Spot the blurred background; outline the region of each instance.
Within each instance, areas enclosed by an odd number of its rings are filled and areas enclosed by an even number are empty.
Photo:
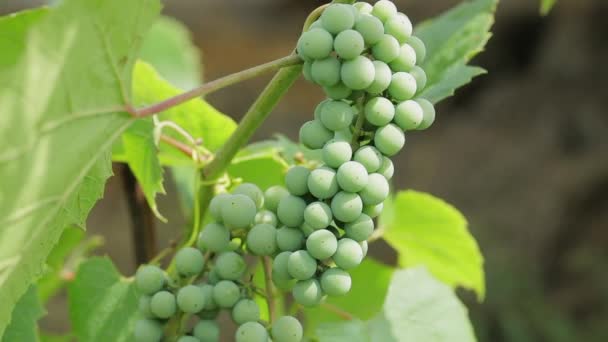
[[[490,71],[438,106],[438,118],[431,130],[409,136],[406,150],[396,157],[396,188],[426,191],[451,203],[465,214],[486,258],[487,300],[478,304],[470,293],[461,293],[469,307],[479,340],[504,342],[551,341],[608,341],[608,173],[608,2],[604,0],[561,0],[547,18],[539,16],[537,0],[503,0],[499,6],[493,37],[486,49],[474,62]],[[190,28],[196,45],[200,47],[204,66],[204,78],[208,80],[286,55],[294,46],[307,13],[323,2],[319,1],[285,0],[166,0],[164,14],[177,18]],[[129,219],[121,177],[110,179],[104,199],[96,206],[89,220],[89,233],[104,235],[106,242],[99,252],[110,255],[126,275],[135,270]],[[312,116],[312,109],[324,97],[318,87],[301,80],[296,83],[255,137],[258,141],[279,132],[296,140],[299,127]],[[262,77],[213,94],[206,99],[229,116],[239,120],[269,78]],[[168,195],[160,197],[160,209],[170,220],[169,224],[156,223],[160,242],[172,238],[183,224],[174,187],[167,179]],[[397,1],[398,7],[415,22],[434,16],[457,4],[459,0]],[[67,330],[64,297],[55,298],[42,324],[46,329],[57,331]],[[9,0],[0,3],[0,13],[6,13],[42,3],[37,1]],[[374,253],[390,261],[391,253],[385,244],[373,244]]]

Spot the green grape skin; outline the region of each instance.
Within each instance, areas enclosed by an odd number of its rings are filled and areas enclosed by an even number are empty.
[[[436,115],[435,109],[432,103],[425,99],[420,98],[415,101],[422,107],[423,113],[423,119],[421,123],[417,128],[417,130],[424,130],[430,127],[434,123]]]
[[[164,286],[166,282],[165,272],[158,267],[153,265],[144,265],[139,268],[136,273],[135,278],[135,283],[138,290],[143,294],[147,295],[151,295],[161,290]]]
[[[266,190],[264,194],[265,198],[265,207],[269,210],[276,213],[279,203],[281,199],[289,194],[288,190],[281,186],[276,185],[270,187]]]
[[[381,0],[377,2],[373,5],[372,14],[378,18],[383,22],[387,21],[388,19],[397,14],[397,9],[393,2],[388,0]]]
[[[316,119],[307,122],[302,125],[299,132],[299,139],[302,144],[306,147],[310,149],[319,149],[323,147],[326,142],[332,139],[333,135],[332,131],[328,130],[321,122],[320,120]]]
[[[332,131],[336,131],[341,130],[349,126],[352,121],[353,117],[353,113],[352,109],[348,103],[341,101],[332,101],[325,103],[321,110],[320,117],[321,121],[326,128]]]
[[[353,90],[363,90],[369,87],[374,82],[375,76],[375,67],[371,60],[364,56],[357,56],[356,58],[346,61],[342,64],[341,73],[342,82],[348,87]]]
[[[153,295],[150,302],[150,309],[154,316],[162,319],[166,319],[174,315],[177,307],[176,302],[175,296],[171,293],[167,291],[160,291]]]
[[[136,342],[160,342],[162,338],[163,334],[163,329],[162,325],[158,321],[151,319],[140,319],[135,323],[134,332],[134,337]]]
[[[277,214],[280,221],[284,224],[289,227],[299,227],[303,223],[304,219],[304,211],[306,207],[306,203],[305,200],[299,197],[291,195],[288,195],[281,200],[278,207]]]
[[[310,170],[303,166],[292,166],[287,172],[285,176],[285,184],[288,191],[293,195],[298,196],[302,196],[308,193],[307,179],[310,174]]]
[[[423,118],[423,110],[419,103],[413,100],[407,100],[398,104],[396,108],[394,120],[397,125],[404,131],[408,131],[417,129],[422,122]]]
[[[363,51],[365,47],[364,39],[360,33],[354,30],[349,29],[339,33],[334,40],[334,49],[340,58],[349,60],[354,58],[360,55]]]
[[[403,44],[400,48],[398,57],[388,64],[393,72],[408,72],[412,70],[416,63],[416,52],[412,47],[407,44]]]
[[[322,152],[322,158],[324,163],[329,166],[333,168],[337,168],[341,165],[348,161],[352,159],[352,149],[350,143],[346,141],[340,140],[332,139],[323,147]]]
[[[367,256],[368,250],[368,241],[361,241],[359,244],[362,250],[363,257],[365,258]]]
[[[396,38],[400,42],[398,43],[404,44],[412,34],[413,28],[412,23],[406,15],[400,13],[390,17],[384,24],[385,33],[390,35]]]
[[[312,62],[310,61],[305,61],[303,64],[303,66],[302,73],[305,79],[310,82],[314,82],[312,76],[312,71],[311,73],[312,66]]]
[[[337,140],[348,141],[346,142],[352,141],[353,137],[353,135],[349,128],[347,128],[342,130],[334,132],[334,136],[333,140]]]
[[[211,201],[210,202],[209,207],[209,211],[212,218],[218,222],[222,222],[223,218],[222,217],[221,208],[225,205],[226,201],[231,195],[227,193],[220,193],[216,195],[215,195]]]
[[[338,186],[345,191],[353,193],[357,192],[361,190],[367,185],[368,179],[368,173],[365,167],[361,163],[354,161],[348,161],[339,167],[337,172],[337,176]]]
[[[374,146],[367,145],[360,148],[355,152],[353,160],[363,165],[368,173],[372,173],[377,171],[381,166],[383,161],[383,157],[381,153]]]
[[[372,218],[376,218],[377,217],[382,213],[383,209],[383,203],[381,203],[377,205],[365,205],[362,212]]]
[[[309,26],[308,30],[314,29],[315,28],[319,28],[323,29],[323,26],[320,20],[318,19],[317,19]]]
[[[228,280],[236,280],[240,279],[243,275],[246,269],[246,264],[242,256],[237,253],[232,251],[227,251],[229,252],[224,252],[218,255],[215,261],[215,268],[217,273],[221,279]]]
[[[391,122],[395,114],[395,107],[391,101],[386,98],[382,97],[374,97],[368,101],[365,105],[364,110],[366,120],[372,124],[376,126],[383,126]]]
[[[332,99],[326,99],[322,101],[315,107],[314,114],[314,119],[319,121],[321,120],[320,116],[324,106],[328,103],[333,102]]]
[[[254,220],[254,224],[263,224],[261,223],[269,224],[275,227],[276,227],[278,223],[278,219],[275,213],[269,210],[260,210],[256,215]]]
[[[298,250],[303,246],[304,240],[304,235],[300,229],[283,226],[277,230],[276,237],[276,243],[279,250],[284,251],[294,251]]]
[[[303,233],[305,237],[307,237],[315,231],[317,230],[308,224],[309,223],[304,222],[300,229]]]
[[[307,238],[306,243],[306,249],[310,255],[318,260],[324,260],[329,258],[336,252],[337,246],[337,239],[335,235],[327,229],[321,229],[314,232]]]
[[[417,86],[416,79],[410,74],[406,72],[397,72],[392,75],[391,83],[388,88],[388,93],[394,100],[399,101],[404,101],[412,98],[416,94],[417,90]]]
[[[389,180],[393,177],[394,173],[394,166],[392,161],[388,158],[383,156],[383,159],[381,167],[377,170],[377,173],[381,174],[385,179]]]
[[[320,284],[317,279],[312,278],[312,279],[303,280],[296,282],[292,290],[292,293],[295,301],[305,307],[312,307],[320,304],[324,297],[324,293],[323,292]]]
[[[405,144],[405,136],[402,130],[397,126],[393,124],[388,124],[388,125],[381,127],[377,129],[374,138],[374,144],[377,149],[382,153],[387,156],[392,156],[398,153],[402,149]]]
[[[236,304],[240,298],[240,291],[238,285],[232,281],[228,280],[221,280],[214,286],[213,291],[213,298],[218,307],[226,309],[232,308]]]
[[[417,93],[421,93],[424,89],[426,86],[427,80],[427,76],[425,72],[422,68],[418,66],[414,66],[409,72],[414,78],[416,81],[417,89]]]
[[[255,203],[248,196],[240,194],[232,195],[224,201],[224,205],[221,210],[224,224],[228,229],[241,229],[246,228],[252,224],[257,213],[257,208]]]
[[[200,320],[195,326],[193,330],[193,335],[198,338],[202,342],[218,342],[220,337],[220,330],[219,326],[217,322],[212,320]]]
[[[201,341],[197,338],[192,336],[182,336],[176,341],[179,342],[199,342]]]
[[[330,4],[323,12],[320,18],[321,22],[323,26],[329,33],[333,34],[337,34],[354,26],[355,19],[354,14],[349,5],[339,4]]]
[[[330,225],[333,219],[331,209],[328,205],[322,202],[318,201],[309,204],[306,208],[304,212],[304,219],[305,223],[309,225],[313,230],[323,229]]]
[[[143,295],[139,298],[138,305],[138,310],[142,316],[142,317],[147,318],[153,318],[153,315],[150,309],[151,296]]]
[[[202,254],[198,249],[190,247],[186,247],[178,251],[175,256],[175,265],[176,269],[180,275],[187,276],[192,276],[198,274],[203,270],[205,263],[204,258]]]
[[[328,57],[332,51],[333,47],[333,38],[331,34],[322,28],[313,28],[303,33],[300,37],[297,44],[297,50],[299,55],[306,59],[322,59]]]
[[[240,299],[235,305],[232,309],[231,314],[232,319],[236,324],[241,325],[247,322],[257,322],[260,318],[260,309],[258,305],[254,300],[250,299]]]
[[[378,173],[373,173],[369,175],[369,180],[367,185],[364,189],[359,192],[361,199],[365,205],[376,205],[381,203],[388,197],[390,189],[388,182],[385,177]]]
[[[328,87],[323,87],[323,89],[325,93],[330,99],[337,100],[342,100],[347,98],[352,94],[352,90],[345,85],[341,82],[334,86]]]
[[[366,2],[357,2],[353,4],[353,7],[358,10],[360,14],[371,14],[373,9],[372,5]]]
[[[227,250],[230,243],[230,231],[221,224],[217,223],[208,223],[203,229],[199,235],[197,243],[197,247],[201,250],[216,252],[219,252]]]
[[[362,212],[363,203],[358,194],[341,191],[336,194],[333,198],[331,202],[331,206],[334,217],[338,220],[346,223],[351,222],[358,218]]]
[[[251,183],[242,183],[235,188],[232,193],[235,194],[241,194],[249,197],[255,204],[258,209],[262,208],[264,203],[264,195],[260,188],[256,185]]]
[[[379,95],[386,90],[389,86],[392,79],[392,72],[390,68],[386,63],[381,61],[376,60],[372,62],[374,66],[375,71],[375,75],[374,80],[370,86],[366,90],[369,94],[374,95]]]
[[[336,172],[332,169],[328,167],[319,167],[311,172],[308,181],[308,186],[311,194],[319,199],[325,199],[330,198],[336,194],[338,190],[338,186],[336,176]]]
[[[205,303],[203,309],[204,310],[208,311],[212,311],[217,309],[217,305],[214,300],[213,297],[213,291],[214,285],[204,283],[202,284],[197,285],[201,290],[205,299]]]
[[[192,313],[192,314],[200,312],[204,308],[206,300],[205,293],[203,289],[197,286],[193,285],[187,285],[179,290],[177,294],[177,304],[180,310],[187,313]]]
[[[337,85],[340,81],[340,77],[341,63],[335,56],[330,56],[324,59],[315,60],[312,64],[311,71],[312,78],[314,82],[322,86],[332,86]]]
[[[419,38],[415,36],[412,36],[408,38],[407,43],[411,46],[413,47],[416,52],[416,55],[417,63],[421,63],[425,60],[426,54],[426,48],[424,42]]]
[[[368,239],[372,234],[374,230],[374,224],[373,219],[366,214],[362,213],[355,221],[345,224],[344,228],[345,230],[345,236],[358,242],[364,241]]]
[[[363,258],[363,252],[361,246],[355,241],[351,239],[347,238],[343,238],[338,241],[338,247],[336,252],[332,258],[336,265],[344,270],[350,270],[356,267],[362,262]]]
[[[377,18],[371,15],[365,14],[361,14],[357,20],[355,24],[355,30],[360,33],[364,41],[367,46],[371,46],[375,44],[380,41],[384,34],[384,27],[381,21]]]
[[[289,251],[285,251],[278,254],[274,259],[272,265],[272,280],[275,285],[278,288],[284,291],[292,290],[291,289],[295,283],[295,280],[291,276],[288,271],[288,262],[289,256],[293,253]]]
[[[299,280],[303,280],[310,279],[315,274],[317,266],[317,262],[307,251],[303,250],[292,252],[289,256],[287,264],[287,268],[289,275],[295,279]]]
[[[320,282],[323,292],[329,296],[342,296],[347,294],[350,290],[352,285],[352,281],[351,277],[349,273],[339,268],[331,268],[322,273],[320,278]]]
[[[246,322],[238,327],[235,334],[235,342],[268,342],[268,333],[264,327],[260,323],[256,322]]]
[[[258,224],[253,227],[247,234],[246,240],[248,249],[255,255],[262,256],[266,256],[274,254],[277,249],[277,228],[269,224]]]
[[[231,251],[235,252],[239,250],[241,248],[242,244],[242,239],[238,237],[234,237],[236,238],[231,239],[230,243],[229,243],[227,251]]]
[[[207,281],[210,284],[214,285],[221,281],[221,277],[219,276],[217,267],[213,267],[209,272],[208,274]]]
[[[303,328],[301,324],[295,317],[289,316],[282,316],[275,321],[272,325],[271,330],[271,335],[273,342],[298,342],[302,340],[303,336]]]
[[[400,52],[400,46],[398,41],[393,37],[389,35],[384,34],[380,40],[372,47],[372,53],[375,59],[382,61],[386,63],[390,63],[398,57]]]

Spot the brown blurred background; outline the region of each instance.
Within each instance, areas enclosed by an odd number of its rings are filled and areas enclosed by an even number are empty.
[[[484,303],[478,305],[470,294],[464,293],[480,341],[608,341],[608,156],[608,2],[604,0],[561,0],[549,17],[539,17],[537,0],[503,0],[499,7],[493,37],[486,50],[475,62],[489,70],[489,74],[478,79],[438,106],[438,118],[431,130],[409,136],[406,150],[396,158],[396,186],[429,192],[450,202],[465,214],[486,258],[488,296]],[[202,49],[206,79],[211,79],[288,54],[294,45],[306,14],[323,2],[294,0],[174,0],[166,2],[164,13],[182,20],[193,32],[195,43]],[[110,254],[125,274],[134,270],[129,220],[119,177],[113,177],[109,182],[105,198],[96,206],[89,220],[89,230],[107,237],[102,253]],[[311,117],[313,108],[324,97],[318,88],[301,80],[294,86],[256,136],[256,140],[267,138],[277,131],[296,139],[299,126]],[[239,120],[269,78],[261,78],[243,83],[209,96],[208,100],[227,114]],[[416,23],[458,4],[457,0],[395,1]],[[160,198],[160,207],[172,223],[157,225],[163,241],[175,235],[181,224],[176,194],[171,184],[167,184],[168,195]],[[49,329],[65,330],[65,308],[54,304],[42,324]],[[2,13],[37,4],[33,1],[10,0],[0,6]]]

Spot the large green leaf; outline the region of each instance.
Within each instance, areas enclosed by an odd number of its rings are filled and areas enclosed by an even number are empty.
[[[466,65],[474,56],[481,52],[491,36],[490,29],[494,21],[494,13],[499,0],[474,0],[463,3],[438,17],[424,22],[416,27],[415,34],[425,43],[427,50],[427,56],[422,65],[428,77],[428,82],[421,96],[435,103],[454,94],[456,89],[470,82],[472,78],[485,72],[483,69]]]
[[[0,188],[0,304],[0,336],[4,332],[15,304],[33,281],[41,275],[46,257],[59,238],[64,228],[73,225],[84,226],[86,217],[95,202],[102,196],[105,181],[111,175],[110,146],[132,124],[133,119],[123,110],[130,101],[131,72],[142,36],[158,14],[160,7],[158,0],[93,0],[87,1],[67,0],[47,11],[32,12],[0,19],[0,105],[0,137],[0,179],[5,180]]]
[[[110,342],[133,341],[132,332],[137,316],[138,299],[136,289],[132,282],[122,278],[112,263],[108,258],[95,257],[87,261],[80,266],[76,278],[70,285],[68,289],[69,309],[70,319],[74,333],[79,341],[96,342]]]
[[[289,166],[285,160],[281,157],[279,149],[274,146],[253,144],[246,147],[238,153],[232,161],[227,171],[230,176],[236,178],[240,178],[245,182],[250,182],[256,184],[263,190],[271,186],[283,183],[285,173]]]
[[[20,299],[16,305],[13,314],[13,318],[11,322],[8,326],[1,341],[4,342],[38,342],[38,333],[37,322],[45,313],[45,312],[38,298],[36,288],[32,286]]]
[[[412,191],[405,191],[397,194],[393,200],[386,203],[385,209],[380,219],[380,224],[386,231],[384,237],[389,244],[399,252],[399,265],[406,267],[418,265],[425,265],[434,276],[449,285],[460,286],[471,289],[477,292],[478,298],[483,299],[485,292],[485,283],[483,267],[483,258],[476,242],[467,229],[467,221],[459,211],[443,201],[428,194]]]

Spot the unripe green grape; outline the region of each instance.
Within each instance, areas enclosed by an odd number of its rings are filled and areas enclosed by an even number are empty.
[[[304,219],[305,223],[309,225],[313,230],[321,229],[325,228],[331,224],[333,218],[331,210],[329,206],[322,202],[318,201],[309,204],[306,208],[304,212]]]
[[[343,83],[348,87],[354,90],[362,90],[368,88],[373,83],[375,76],[375,69],[371,60],[363,56],[357,56],[356,58],[343,62],[341,70],[341,78]]]
[[[327,229],[321,229],[314,232],[307,238],[306,243],[306,248],[309,254],[313,257],[319,260],[324,260],[329,258],[336,252],[337,246],[337,239],[335,235]]]
[[[182,336],[176,341],[179,342],[199,342],[201,341],[197,338],[192,336]]]
[[[276,243],[279,250],[284,251],[294,251],[298,250],[303,246],[304,240],[304,235],[299,228],[292,228],[284,226],[277,230],[276,237]]]
[[[360,14],[371,14],[373,9],[372,5],[366,2],[357,2],[352,5],[352,6],[358,10]]]
[[[368,241],[361,241],[359,244],[362,250],[363,255],[364,259],[367,255],[368,251]]]
[[[360,148],[355,152],[353,160],[363,165],[368,173],[376,172],[382,164],[382,160],[383,156],[376,148],[370,145],[367,145]]]
[[[271,211],[276,213],[279,203],[281,199],[289,194],[286,188],[276,185],[270,187],[266,190],[264,195],[265,197],[265,207]]]
[[[390,68],[386,63],[381,61],[375,60],[373,63],[375,70],[375,75],[374,80],[370,86],[366,90],[369,94],[378,95],[385,91],[389,87],[392,77],[392,72]]]
[[[435,109],[432,103],[425,99],[420,98],[415,101],[422,107],[423,113],[423,119],[421,123],[417,128],[417,130],[424,130],[430,127],[434,123],[436,115]]]
[[[337,168],[344,163],[350,160],[352,156],[352,149],[350,143],[346,141],[340,140],[332,139],[323,147],[322,154],[322,158],[324,163],[330,167]]]
[[[331,202],[331,207],[334,217],[338,220],[344,222],[349,222],[353,221],[361,215],[362,211],[363,203],[358,194],[341,191],[336,194],[333,198]]]
[[[341,59],[352,59],[360,55],[363,51],[365,46],[364,39],[360,33],[354,30],[349,29],[341,32],[337,35],[334,41],[334,49]]]
[[[227,199],[229,199],[231,195],[227,193],[220,193],[216,195],[215,195],[210,202],[209,207],[209,211],[212,218],[218,222],[222,222],[223,218],[221,212],[222,208],[225,204]]]
[[[385,33],[391,35],[397,39],[401,44],[405,43],[412,34],[413,28],[412,24],[409,18],[404,14],[400,13],[390,17],[384,24]]]
[[[305,79],[310,82],[314,82],[312,76],[311,70],[312,66],[312,62],[310,61],[306,61],[303,63],[303,67],[302,72]]]
[[[359,32],[367,46],[371,46],[377,43],[383,37],[384,33],[384,27],[381,21],[377,18],[371,15],[365,14],[360,15],[355,24],[355,30]]]
[[[413,100],[407,100],[400,103],[396,106],[395,118],[394,119],[395,123],[404,131],[415,130],[421,123],[423,119],[423,110],[419,103]]]
[[[263,325],[257,322],[246,322],[238,327],[235,334],[235,342],[268,342],[269,337],[267,332]]]
[[[301,198],[296,196],[290,195],[283,198],[279,203],[277,215],[280,221],[284,224],[289,227],[299,227],[303,223],[304,219],[304,211],[306,207],[306,202]]]
[[[283,291],[291,291],[296,282],[296,280],[291,277],[286,278],[274,273],[271,275],[271,279],[274,285],[279,289]]]
[[[337,131],[343,129],[347,127],[351,124],[353,117],[353,113],[352,109],[348,103],[341,101],[332,101],[326,103],[323,107],[321,111],[320,116],[321,121],[326,128],[332,131]]]
[[[407,44],[402,44],[400,50],[398,57],[393,60],[393,61],[389,63],[390,68],[395,72],[404,72],[411,71],[414,66],[415,66],[416,62],[416,52],[412,47]]]
[[[275,285],[280,289],[286,291],[291,289],[295,283],[295,281],[288,271],[288,264],[289,256],[293,253],[289,251],[285,251],[278,254],[274,259],[272,265],[272,280]]]
[[[324,199],[331,198],[338,190],[338,186],[336,176],[336,172],[332,169],[328,167],[319,167],[311,172],[308,181],[308,187],[312,195],[319,199]]]
[[[211,269],[208,274],[207,281],[210,284],[214,285],[218,283],[218,282],[222,280],[218,273],[218,271],[217,267],[215,267]]]
[[[287,172],[285,176],[285,184],[288,191],[293,195],[297,196],[301,196],[307,194],[308,192],[307,182],[310,171],[309,169],[303,166],[292,166]]]
[[[237,303],[240,298],[240,291],[238,285],[233,282],[229,280],[222,280],[215,285],[213,291],[213,298],[217,305],[221,308],[231,308]]]
[[[289,256],[287,264],[287,268],[289,275],[295,279],[300,280],[305,280],[311,278],[315,274],[317,266],[317,262],[307,251],[303,250],[292,252]]]
[[[277,249],[277,244],[276,240],[277,230],[275,227],[269,224],[258,224],[253,227],[247,234],[247,246],[250,251],[255,255],[261,256],[265,256],[272,255]]]
[[[322,59],[328,57],[332,51],[333,47],[333,38],[331,34],[322,28],[313,28],[303,33],[298,40],[297,46],[298,54],[304,58],[313,59]]]
[[[333,34],[337,34],[342,31],[347,30],[353,27],[355,20],[353,12],[349,7],[351,5],[337,4],[332,4],[326,8],[321,15],[320,19],[323,26],[328,32]]]
[[[188,313],[196,313],[200,311],[204,308],[206,300],[204,291],[200,287],[193,285],[187,285],[179,290],[177,294],[177,304],[181,311]]]
[[[323,89],[325,93],[330,99],[337,100],[342,100],[347,98],[352,94],[352,90],[345,85],[341,82],[337,84],[337,85],[329,87],[323,87]]]
[[[338,131],[337,130],[334,134],[334,140],[338,140],[347,141],[347,142],[352,141],[353,136],[351,131],[350,128],[345,128],[345,129]]]
[[[337,172],[337,176],[338,186],[345,191],[353,193],[357,192],[361,190],[367,185],[368,179],[368,173],[364,166],[360,163],[355,161],[348,161],[339,167]]]
[[[394,167],[393,162],[389,159],[391,158],[383,157],[383,161],[381,166],[378,170],[377,172],[382,175],[385,179],[389,180],[393,177],[394,173]]]
[[[240,279],[243,275],[246,269],[246,264],[242,256],[235,252],[231,251],[227,252],[224,252],[218,255],[215,261],[215,269],[217,273],[221,279],[234,280]]]
[[[423,91],[426,85],[427,81],[427,76],[423,69],[422,68],[418,66],[414,66],[409,72],[414,78],[416,80],[417,88],[417,93],[419,93]]]
[[[341,268],[345,270],[349,270],[354,268],[362,262],[363,258],[363,252],[361,246],[355,241],[351,239],[347,238],[343,238],[338,241],[338,247],[336,252],[332,258],[336,265]]]
[[[277,218],[275,213],[271,211],[267,210],[262,210],[257,213],[255,218],[254,220],[254,224],[260,224],[262,223],[269,224],[276,227],[278,223],[278,218]]]
[[[231,240],[228,246],[227,251],[231,251],[235,252],[239,250],[241,248],[242,244],[242,239],[237,237],[236,237],[232,239]]]
[[[249,322],[257,322],[260,318],[260,310],[258,304],[254,300],[248,299],[242,299],[236,303],[236,305],[232,308],[231,315],[232,318],[235,323],[240,325]]]
[[[314,29],[315,28],[319,28],[323,29],[323,26],[320,20],[318,19],[317,19],[309,26],[308,30]]]
[[[367,240],[370,237],[374,230],[374,223],[371,217],[363,213],[355,221],[345,224],[344,228],[345,230],[345,236],[354,240],[358,242]]]
[[[148,318],[152,318],[153,316],[152,311],[151,313],[150,307],[151,297],[146,295],[144,295],[139,298],[138,305],[138,310],[143,317]]]
[[[192,276],[198,274],[203,271],[204,265],[204,258],[202,254],[198,249],[190,247],[186,247],[178,251],[175,256],[175,266],[179,274],[186,276]]]
[[[292,290],[293,297],[296,302],[306,307],[312,307],[320,304],[323,299],[324,295],[323,291],[320,284],[318,280],[314,278],[310,279],[297,281]]]
[[[198,338],[202,342],[218,342],[220,337],[220,330],[219,326],[216,321],[210,320],[200,320],[195,326],[193,330],[193,335]]]
[[[235,188],[232,193],[235,194],[241,194],[249,197],[255,204],[258,209],[262,208],[264,201],[264,195],[260,188],[256,185],[251,183],[242,183]]]
[[[317,230],[308,224],[309,223],[304,222],[301,226],[300,229],[303,233],[305,237],[307,237],[315,231]]]
[[[209,223],[204,227],[199,236],[197,243],[197,247],[201,250],[216,252],[219,252],[227,250],[230,243],[230,233],[228,229],[221,224],[217,223]]]
[[[352,279],[349,273],[339,268],[331,268],[322,273],[320,278],[320,282],[322,289],[324,293],[330,296],[342,296],[346,294],[350,291],[352,283]]]
[[[381,203],[377,205],[365,205],[362,212],[372,218],[376,218],[377,217],[382,213],[383,209],[383,203]]]
[[[249,227],[254,221],[257,210],[256,203],[247,196],[240,194],[232,195],[224,201],[222,209],[221,208],[223,221],[226,227],[230,229],[241,229]]]
[[[364,110],[366,120],[372,124],[378,126],[383,126],[391,122],[395,114],[395,107],[391,101],[383,97],[374,97],[368,101],[365,105]]]
[[[139,268],[136,273],[135,277],[135,281],[137,289],[143,294],[147,295],[151,295],[159,291],[164,287],[166,280],[164,271],[159,268],[159,267],[151,265],[144,265]]]
[[[388,182],[385,177],[378,173],[374,173],[369,175],[369,180],[367,185],[364,189],[359,192],[361,199],[365,205],[376,205],[381,203],[388,198],[389,192],[390,190]]]
[[[216,309],[217,309],[217,305],[214,300],[213,297],[213,290],[214,286],[209,284],[199,284],[198,286],[201,290],[205,299],[204,310],[208,311],[212,311]]]
[[[412,98],[416,94],[417,88],[417,84],[415,78],[410,74],[406,72],[398,72],[393,75],[388,90],[389,93],[392,98],[397,101],[404,101]]]
[[[323,108],[325,104],[332,102],[334,101],[331,99],[326,99],[317,104],[316,108],[315,106],[314,115],[314,119],[321,121],[320,116]]]
[[[395,5],[392,1],[386,0],[381,0],[376,2],[373,7],[372,14],[378,18],[383,22],[387,21],[388,19],[397,14],[397,9]]]
[[[400,47],[399,43],[395,38],[390,35],[384,34],[380,40],[372,47],[372,53],[375,59],[382,61],[386,63],[390,63],[398,57],[400,52]]]
[[[392,156],[398,153],[403,147],[405,143],[405,136],[402,130],[397,126],[393,124],[388,124],[387,126],[381,127],[377,129],[374,138],[374,144],[376,148],[386,156]]]
[[[134,337],[136,342],[160,342],[162,338],[163,334],[163,328],[160,322],[152,319],[141,319],[136,322],[134,329]]]
[[[416,52],[417,59],[417,63],[421,64],[424,60],[426,56],[426,48],[424,42],[419,38],[415,36],[412,36],[408,38],[407,43],[411,46],[413,47]]]
[[[175,314],[176,310],[176,301],[175,296],[171,293],[167,291],[160,291],[153,295],[150,302],[150,311],[157,317],[162,319],[166,319],[170,317]]]
[[[291,316],[282,316],[275,321],[272,325],[271,330],[271,335],[273,342],[300,342],[303,337],[303,329],[301,323],[295,318]]]
[[[299,132],[299,139],[302,144],[306,147],[310,149],[319,149],[323,147],[325,143],[333,137],[333,133],[329,130],[322,124],[320,120],[315,119],[307,122],[302,125]]]
[[[311,70],[311,74],[314,82],[322,86],[334,86],[340,82],[340,75],[341,63],[335,56],[330,56],[324,59],[315,60],[312,65]]]

